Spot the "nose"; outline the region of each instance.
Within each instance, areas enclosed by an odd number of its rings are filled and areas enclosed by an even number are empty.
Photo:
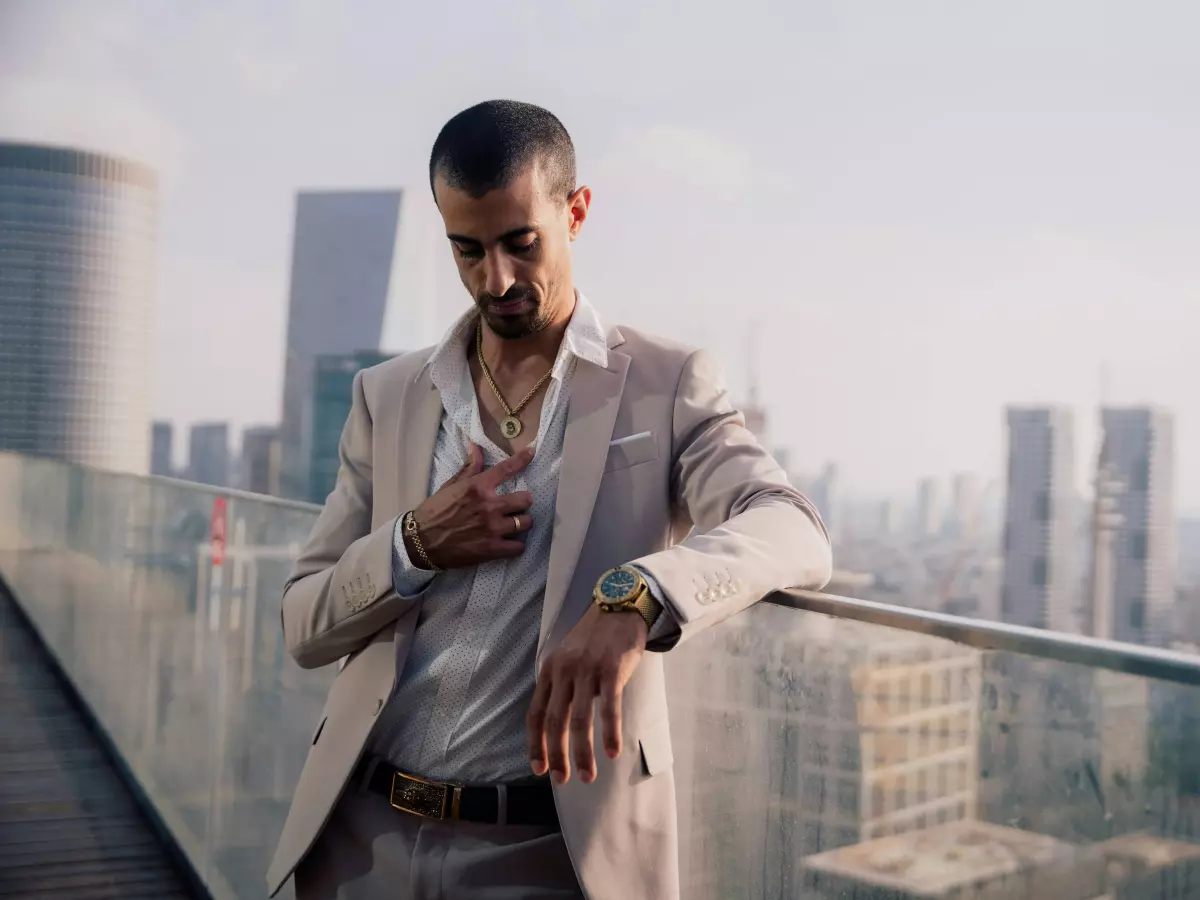
[[[504,252],[489,252],[486,256],[483,263],[485,278],[484,290],[493,297],[501,297],[515,284],[515,279],[510,262]]]

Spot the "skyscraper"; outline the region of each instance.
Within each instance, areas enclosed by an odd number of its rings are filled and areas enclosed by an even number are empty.
[[[1115,527],[1111,539],[1109,570],[1100,574],[1111,577],[1111,584],[1101,587],[1100,594],[1112,607],[1096,617],[1111,629],[1111,633],[1097,636],[1141,644],[1163,644],[1169,633],[1176,588],[1176,546],[1174,424],[1171,413],[1150,407],[1103,408],[1102,413],[1103,442],[1099,468],[1106,478],[1121,487],[1109,493]]]
[[[157,179],[153,170],[133,162],[81,150],[0,142],[0,448],[119,471],[145,473],[150,464],[154,273],[157,231]]]
[[[982,499],[980,481],[975,473],[961,472],[955,475],[952,488],[953,520],[954,530],[957,537],[968,540],[974,537],[978,530]]]
[[[379,348],[389,298],[395,288],[394,269],[396,264],[402,197],[400,190],[335,192],[301,192],[297,198],[290,291],[281,436],[281,490],[284,496],[299,499],[309,496],[314,368],[316,356],[349,354]]]
[[[338,355],[323,355],[316,358],[313,383],[312,412],[312,430],[309,442],[311,456],[308,468],[310,479],[307,495],[303,498],[315,503],[324,503],[335,484],[340,463],[339,450],[340,438],[351,408],[353,379],[359,370],[385,362],[391,356],[375,351],[363,351],[357,353]]]
[[[877,532],[880,537],[887,538],[894,537],[900,529],[902,516],[899,504],[893,499],[886,499],[879,504]]]
[[[152,427],[150,471],[154,475],[169,476],[173,474],[173,428],[172,423],[165,421],[154,421]]]
[[[917,533],[919,538],[927,538],[935,536],[940,532],[944,514],[940,486],[939,482],[933,478],[925,478],[920,481],[918,487],[917,514]]]
[[[215,422],[193,425],[190,432],[189,451],[188,478],[193,481],[218,487],[230,487],[230,454],[227,422]]]
[[[1076,585],[1071,561],[1074,464],[1074,421],[1068,408],[1008,408],[1008,463],[1004,537],[1004,570],[1001,593],[1001,619],[1011,624],[1076,632],[1081,630],[1075,608]]]
[[[255,426],[246,428],[243,432],[241,455],[241,483],[245,489],[255,493],[270,495],[279,494],[280,454],[279,428],[272,426]]]
[[[819,477],[809,486],[809,497],[817,508],[831,536],[836,536],[841,524],[837,509],[838,501],[838,469],[836,463],[829,462],[824,467]]]

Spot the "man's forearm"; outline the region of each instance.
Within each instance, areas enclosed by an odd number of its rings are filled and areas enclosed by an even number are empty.
[[[653,650],[669,649],[674,643],[749,606],[770,593],[788,587],[821,588],[829,579],[832,568],[832,554],[826,531],[808,501],[794,492],[783,495],[765,497],[707,533],[695,533],[679,544],[636,561],[632,564],[648,574],[659,589],[665,610],[670,612],[679,630],[654,637]]]

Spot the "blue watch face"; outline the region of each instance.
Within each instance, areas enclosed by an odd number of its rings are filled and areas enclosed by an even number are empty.
[[[638,578],[634,573],[619,568],[607,574],[600,583],[599,591],[605,600],[617,602],[632,597],[638,586]]]

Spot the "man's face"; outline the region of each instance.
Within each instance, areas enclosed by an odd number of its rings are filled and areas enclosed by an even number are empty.
[[[579,188],[568,198],[549,195],[540,166],[531,166],[504,188],[496,189],[477,199],[448,185],[439,175],[435,182],[435,197],[444,221],[460,277],[490,329],[502,338],[513,339],[529,336],[566,319],[573,307],[572,271],[569,244],[577,236],[587,214],[590,192],[586,187]]]

